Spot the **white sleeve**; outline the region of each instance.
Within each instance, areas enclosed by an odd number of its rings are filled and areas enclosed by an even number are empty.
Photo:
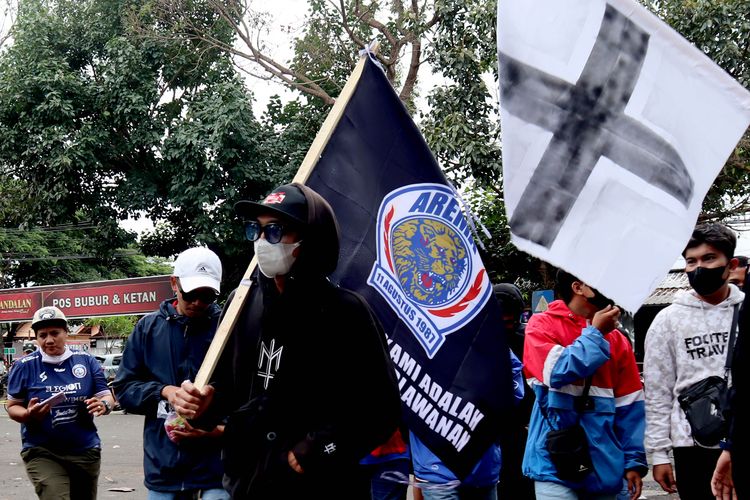
[[[648,331],[645,339],[644,374],[646,421],[645,446],[646,452],[652,455],[652,464],[656,465],[670,462],[668,454],[672,448],[671,429],[671,414],[673,406],[673,391],[676,379],[676,358],[674,346],[674,333],[671,328],[667,309],[657,314]]]

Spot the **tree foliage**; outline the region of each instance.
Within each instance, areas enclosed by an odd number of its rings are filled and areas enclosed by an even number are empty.
[[[133,32],[133,19],[160,30],[161,22],[152,15],[151,2],[146,0],[28,0],[22,2],[13,30],[13,43],[0,54],[0,165],[3,191],[10,188],[18,205],[3,203],[2,228],[20,228],[26,232],[3,237],[11,255],[2,262],[13,283],[56,282],[63,278],[50,276],[56,267],[77,280],[88,276],[119,277],[144,266],[122,259],[122,248],[134,245],[134,236],[119,229],[118,221],[142,213],[160,222],[163,229],[144,238],[143,248],[151,255],[169,256],[200,242],[214,248],[231,269],[246,264],[246,251],[232,211],[233,202],[243,198],[257,199],[276,182],[276,166],[263,159],[260,146],[269,134],[254,117],[251,98],[227,54],[197,41],[144,39]],[[31,265],[17,259],[22,243],[35,248],[39,259],[60,253],[94,254],[95,260],[80,259],[76,265],[89,268],[83,274],[58,261],[41,261]],[[194,10],[195,22],[218,39],[231,41],[232,33],[211,10]],[[95,220],[95,227],[86,227],[77,233],[57,234],[52,251],[41,245],[45,233],[34,229],[76,224]]]
[[[541,287],[550,287],[550,277],[545,272],[545,267],[540,265],[536,259],[528,254],[517,249],[511,242],[508,222],[503,203],[499,199],[499,195],[493,190],[474,186],[466,198],[471,210],[477,216],[476,225],[482,224],[492,237],[487,238],[482,227],[477,227],[478,243],[480,254],[488,272],[491,282],[495,283],[508,282],[516,284],[526,293],[530,292]]]
[[[310,0],[303,33],[294,43],[294,55],[290,61],[274,61],[269,52],[267,19],[253,11],[248,0],[198,0],[200,4],[212,8],[232,25],[239,41],[233,47],[223,46],[201,32],[190,19],[190,7],[195,0],[156,0],[155,15],[172,30],[167,35],[177,39],[202,41],[232,53],[241,61],[256,63],[249,71],[262,78],[277,78],[302,94],[286,106],[274,99],[264,119],[278,134],[265,144],[266,149],[283,169],[281,173],[289,180],[299,165],[328,109],[354,67],[360,49],[376,38],[380,43],[377,58],[405,104],[417,117],[429,145],[446,172],[456,185],[473,182],[494,192],[493,203],[502,199],[501,160],[499,141],[498,105],[495,97],[496,51],[495,45],[496,3],[476,0],[436,0],[425,2],[338,0]],[[532,276],[535,272],[534,263],[527,259],[512,269],[517,276]],[[441,81],[424,98],[418,94],[418,81],[427,79]],[[493,238],[508,241],[508,231],[503,224]],[[167,34],[139,31],[146,38],[159,39]],[[506,248],[493,240],[492,248]]]
[[[486,81],[489,75],[497,75],[496,36],[496,2],[441,0],[435,6],[440,22],[436,24],[433,42],[428,49],[429,61],[436,74],[440,75],[445,83],[434,88],[428,95],[428,109],[421,113],[422,130],[430,146],[443,168],[459,185],[472,178],[485,187],[493,188],[498,194],[502,193],[501,153],[499,139],[498,102],[490,93]]]
[[[294,41],[294,58],[289,62],[276,60],[270,55],[268,19],[253,10],[250,0],[154,0],[154,14],[169,28],[167,32],[141,29],[140,33],[147,39],[171,38],[205,43],[233,54],[237,59],[254,64],[249,71],[260,78],[276,78],[310,99],[298,101],[317,117],[320,105],[331,106],[356,63],[358,51],[375,39],[381,43],[376,56],[404,102],[410,109],[416,110],[417,84],[420,78],[439,78],[445,82],[429,94],[427,107],[420,115],[427,140],[448,172],[459,182],[472,177],[489,186],[499,186],[500,166],[497,115],[497,101],[492,98],[483,78],[496,72],[495,35],[496,3],[476,0],[437,0],[426,2],[339,0],[309,0],[303,35]],[[239,42],[231,46],[218,40],[195,23],[191,14],[196,5],[212,10],[233,28]]]
[[[68,223],[51,226],[29,225],[35,219],[28,216],[33,211],[33,194],[27,183],[18,179],[0,178],[0,222],[0,288],[103,280],[164,273],[170,268],[154,259],[147,259],[136,250],[134,236],[119,228],[116,220],[86,221],[80,212]]]
[[[123,233],[114,223],[103,225],[83,224],[18,230],[0,229],[0,288],[12,288],[24,286],[71,283],[164,274],[171,273],[171,267],[161,259],[143,257],[133,243],[119,247],[109,247],[101,244],[101,238],[107,238],[108,232],[115,237]]]
[[[645,5],[703,52],[746,88],[750,90],[750,16],[748,16],[748,4],[746,0],[642,0]],[[701,220],[720,220],[750,211],[750,195],[746,188],[750,180],[750,132],[747,132],[729,159],[710,190],[703,204]]]
[[[253,8],[251,0],[154,0],[151,5],[154,15],[172,31],[168,36],[210,44],[254,65],[248,72],[261,78],[274,78],[307,95],[321,99],[327,105],[332,105],[338,92],[332,93],[330,88],[340,86],[342,82],[331,74],[331,69],[347,67],[350,72],[356,57],[356,52],[368,44],[377,33],[382,40],[382,47],[376,56],[384,67],[390,80],[396,83],[402,68],[406,68],[400,92],[402,100],[409,101],[423,60],[422,54],[423,44],[439,18],[432,2],[337,0],[310,0],[305,36],[294,41],[298,50],[295,65],[276,59],[271,55],[268,40],[270,31],[277,30],[279,26],[269,26],[268,17]],[[218,38],[195,22],[194,9],[210,10],[236,34],[237,44]],[[166,35],[162,32],[141,30],[146,37],[160,38]],[[407,62],[403,65],[405,53]]]
[[[104,346],[107,352],[112,352],[113,344],[110,340],[117,339],[122,339],[125,343],[132,332],[139,316],[129,316],[98,317],[87,319],[83,324],[87,326],[93,326],[100,325],[104,340]],[[125,345],[121,346],[124,350]]]

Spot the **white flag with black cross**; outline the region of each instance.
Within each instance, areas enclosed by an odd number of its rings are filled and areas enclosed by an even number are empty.
[[[637,310],[674,263],[689,238],[706,193],[750,122],[750,93],[689,42],[633,0],[503,0],[498,3],[498,47],[505,203],[515,246],[579,277],[631,312]]]

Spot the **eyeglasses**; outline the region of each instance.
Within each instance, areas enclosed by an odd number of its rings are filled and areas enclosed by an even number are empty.
[[[178,288],[183,299],[187,302],[194,302],[199,300],[205,304],[210,304],[216,301],[218,297],[218,293],[210,289],[198,289],[188,292],[183,291],[181,287]]]
[[[276,244],[280,242],[285,232],[285,228],[282,224],[273,222],[269,223],[262,227],[258,221],[248,221],[245,225],[245,233],[247,240],[254,242],[260,238],[261,233],[265,234],[265,239],[272,244]]]

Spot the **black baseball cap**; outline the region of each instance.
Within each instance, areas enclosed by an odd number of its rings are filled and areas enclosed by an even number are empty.
[[[307,225],[308,213],[307,201],[301,190],[295,184],[287,184],[276,188],[260,202],[255,202],[244,200],[237,202],[234,206],[235,212],[240,216],[246,219],[255,219],[258,215],[267,214],[273,214],[303,225]]]

